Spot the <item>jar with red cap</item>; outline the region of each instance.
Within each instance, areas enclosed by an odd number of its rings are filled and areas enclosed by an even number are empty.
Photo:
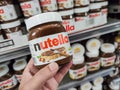
[[[116,56],[115,53],[115,49],[114,45],[113,45],[109,43],[104,43],[103,45],[102,43],[101,50],[101,67],[104,68],[108,68],[114,65],[115,63]]]
[[[75,17],[75,21],[76,31],[80,31],[85,29],[86,28],[87,28],[88,15],[89,7],[83,7],[81,8],[74,8]]]
[[[3,30],[4,31],[7,37],[7,39],[14,39],[14,38],[22,36],[22,31],[21,24],[19,20],[17,20],[12,22],[1,24],[2,31]]]
[[[4,23],[5,22],[14,20],[18,18],[17,14],[16,13],[15,8],[12,2],[12,0],[0,0],[0,23]]]
[[[40,4],[42,8],[42,12],[51,12],[59,10],[58,9],[56,0],[40,0]]]
[[[71,10],[59,11],[59,12],[61,16],[63,21],[62,22],[63,25],[68,33],[69,34],[76,31],[75,26],[75,19],[73,13],[74,15],[74,10],[73,9],[69,9]]]

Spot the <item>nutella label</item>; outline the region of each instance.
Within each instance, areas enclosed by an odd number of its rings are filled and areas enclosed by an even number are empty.
[[[74,5],[73,0],[57,0],[59,9],[63,9],[72,8]]]
[[[35,65],[42,65],[47,64],[51,62],[58,61],[66,58],[67,57],[71,56],[72,54],[71,47],[69,42],[69,38],[66,32],[63,32],[61,33],[50,35],[43,37],[39,38],[29,41],[29,44],[33,60],[35,61]]]
[[[71,33],[75,31],[75,21],[73,17],[72,19],[64,20],[63,19],[62,23],[68,33]]]
[[[41,2],[40,1],[42,8],[43,12],[46,12],[55,11],[59,8],[57,8],[57,4],[56,0],[40,0]]]
[[[91,62],[89,63],[85,63],[87,64],[87,68],[89,72],[91,71],[95,71],[100,69],[100,60],[98,61]]]
[[[9,79],[2,82],[0,82],[0,90],[8,90],[16,86],[17,85],[17,81],[14,75],[13,77],[12,77]]]
[[[76,28],[75,26],[76,30],[84,30],[82,29],[86,28],[88,17],[75,17],[75,24]]]
[[[0,34],[0,39],[1,41],[4,40],[3,36],[1,35]]]
[[[69,74],[72,79],[80,79],[86,76],[87,74],[87,67],[85,65],[84,67],[77,70],[73,70],[71,69],[69,70]]]
[[[108,67],[114,65],[116,56],[112,56],[114,57],[105,58],[101,58],[101,66],[104,67]]]
[[[39,1],[37,0],[32,0],[34,1],[30,1],[24,2],[20,4],[24,15],[26,17],[28,17],[41,13],[41,10],[39,5]]]
[[[82,6],[89,5],[90,1],[89,3],[89,0],[74,0],[75,6]]]
[[[19,83],[21,81],[22,75],[15,75]]]
[[[13,5],[7,4],[9,5],[4,6],[0,6],[0,20],[1,22],[6,21],[12,20],[17,18],[17,15],[15,9]]]
[[[9,33],[6,34],[8,39],[11,39],[22,36],[22,33],[20,29],[19,31],[15,32],[11,33],[13,32]]]
[[[103,24],[107,23],[107,19],[108,9],[107,8],[105,9],[100,10],[102,11],[102,17],[101,15],[102,20],[101,24]]]
[[[99,13],[91,13],[89,14],[89,18],[90,18],[88,23],[91,25],[96,26],[100,25],[102,21],[101,22],[102,17],[101,16],[101,12],[97,12]]]

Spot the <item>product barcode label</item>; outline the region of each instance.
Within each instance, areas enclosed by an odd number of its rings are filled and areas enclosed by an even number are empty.
[[[14,41],[12,39],[10,40],[5,40],[7,41],[0,42],[0,48],[4,48],[9,46],[13,46],[14,45]]]

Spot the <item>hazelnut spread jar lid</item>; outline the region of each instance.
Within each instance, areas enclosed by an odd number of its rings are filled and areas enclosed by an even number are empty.
[[[100,46],[101,46],[101,42],[97,39],[91,39],[87,41],[86,46],[87,50],[90,52],[99,50]]]
[[[83,64],[84,62],[84,56],[78,56],[80,57],[73,58],[73,64],[76,64],[74,65],[79,64]]]
[[[74,14],[74,10],[72,8],[71,10],[59,11],[59,12],[61,16],[65,16]]]
[[[5,75],[9,72],[9,70],[8,66],[3,64],[4,65],[0,65],[0,77],[1,77]]]
[[[96,86],[92,86],[92,90],[102,90],[102,85],[98,85]]]
[[[69,38],[67,32],[65,32],[65,29],[63,25],[62,24],[62,19],[59,13],[55,12],[46,12],[48,13],[43,13],[32,17],[26,20],[26,24],[27,28],[29,31],[29,37],[28,35],[29,41],[29,46],[31,51],[32,57],[35,62],[34,64],[37,66],[39,66],[41,68],[47,64],[48,64],[55,61],[56,62],[60,65],[66,64],[72,60],[72,54],[71,47],[69,42]]]
[[[1,28],[4,29],[12,28],[20,25],[21,24],[19,20],[13,22],[2,24],[1,23]]]
[[[94,57],[98,57],[99,55],[99,51],[95,51],[91,52],[87,52],[86,55],[90,58]]]
[[[101,45],[101,51],[105,53],[112,53],[116,50],[115,49],[114,45],[113,45],[109,43],[105,43]]]
[[[80,8],[75,8],[74,11],[76,13],[81,13],[88,12],[89,11],[89,7],[84,7]]]
[[[73,57],[79,57],[84,55],[85,51],[85,50],[84,46],[78,43],[74,44],[72,46]]]
[[[16,71],[24,70],[24,68],[25,68],[27,64],[26,60],[16,60],[14,64],[13,65],[13,69]]]
[[[96,78],[93,80],[93,82],[95,86],[102,85],[103,81],[104,81],[103,77],[100,76]]]
[[[93,85],[89,82],[86,83],[82,85],[81,86],[81,90],[91,90],[92,86]]]

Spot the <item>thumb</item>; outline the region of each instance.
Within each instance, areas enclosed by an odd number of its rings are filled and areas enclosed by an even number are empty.
[[[45,67],[36,73],[33,78],[32,78],[30,82],[31,82],[32,87],[31,90],[36,90],[42,88],[40,87],[44,87],[43,86],[46,82],[48,80],[53,77],[54,77],[54,76],[57,72],[59,68],[57,63],[54,62],[50,64]]]

